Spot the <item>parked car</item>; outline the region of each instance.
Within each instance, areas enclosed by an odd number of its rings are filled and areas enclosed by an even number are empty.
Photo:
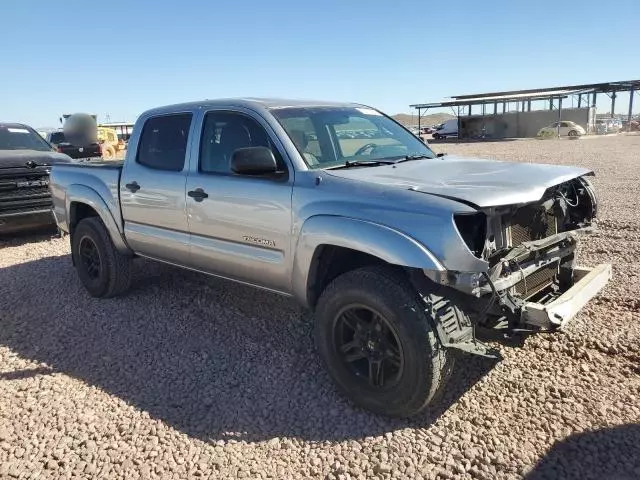
[[[31,127],[20,123],[0,123],[0,235],[37,227],[54,226],[55,222],[51,208],[51,196],[48,188],[50,168],[55,163],[68,163],[71,159],[67,156],[59,153]]]
[[[550,137],[559,135],[562,136],[576,137],[581,136],[586,134],[586,130],[584,128],[572,121],[562,121],[560,122],[555,122],[547,126],[540,129],[537,134],[538,137]],[[558,131],[558,125],[560,126]]]
[[[84,146],[79,146],[73,145],[67,141],[63,129],[47,133],[46,140],[55,147],[58,152],[63,153],[74,159],[79,159],[98,158],[102,157],[102,149],[99,143],[97,142]]]
[[[70,234],[71,259],[88,294],[102,299],[124,293],[131,284],[131,263],[137,257],[146,257],[289,296],[315,312],[315,340],[320,355],[338,389],[358,405],[381,414],[406,417],[424,410],[447,383],[458,351],[496,358],[499,353],[477,339],[475,329],[494,329],[498,335],[561,330],[610,279],[610,263],[588,268],[576,266],[575,255],[580,236],[593,230],[598,202],[586,168],[440,156],[383,112],[360,104],[238,99],[187,103],[148,110],[138,118],[124,162],[54,165],[51,185],[58,228]],[[339,139],[336,131],[365,123],[377,132],[377,139]]]
[[[439,125],[437,129],[432,133],[433,139],[441,139],[451,137],[458,137],[458,118],[455,119],[450,119]]]
[[[609,127],[613,132],[617,133],[621,131],[623,126],[621,120],[617,118],[612,119],[608,120]]]

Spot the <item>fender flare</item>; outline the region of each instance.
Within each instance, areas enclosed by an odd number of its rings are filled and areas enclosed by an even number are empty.
[[[308,289],[312,267],[312,261],[318,248],[324,245],[348,248],[374,256],[390,264],[421,269],[444,271],[445,267],[440,262],[426,247],[408,235],[383,225],[368,221],[348,217],[325,215],[319,215],[308,218],[301,227],[295,250],[292,272],[292,289],[294,297],[305,306],[309,307],[311,303]]]
[[[129,254],[133,253],[127,244],[107,204],[97,191],[87,186],[78,184],[73,184],[66,187],[65,203],[65,207],[67,222],[67,229],[71,234],[71,207],[72,203],[78,203],[87,205],[97,212],[98,215],[104,224],[116,248],[120,253]]]

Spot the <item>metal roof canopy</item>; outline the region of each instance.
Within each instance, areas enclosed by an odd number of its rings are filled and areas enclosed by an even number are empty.
[[[469,99],[423,104],[414,104],[409,106],[416,109],[421,109],[447,107],[464,106],[473,105],[492,104],[496,102],[510,102],[526,100],[528,101],[541,100],[545,100],[561,98],[567,98],[569,94],[580,93],[571,91],[570,92],[564,91],[555,91],[551,94],[541,95],[537,93],[503,96],[479,97],[474,97]]]
[[[573,85],[554,87],[549,87],[538,89],[519,90],[469,95],[459,95],[450,97],[459,100],[465,100],[476,99],[485,97],[517,95],[522,94],[534,94],[532,93],[543,94],[559,90],[572,90],[576,91],[583,90],[588,90],[595,93],[608,93],[620,91],[640,90],[640,80],[630,80],[626,81],[622,81],[598,83]]]

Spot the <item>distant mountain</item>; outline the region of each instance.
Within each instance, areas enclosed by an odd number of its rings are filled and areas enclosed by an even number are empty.
[[[422,126],[429,126],[439,124],[449,119],[455,118],[454,115],[446,113],[436,113],[434,114],[427,114],[422,116],[420,122]],[[402,124],[406,126],[413,126],[418,124],[418,119],[417,114],[413,115],[409,114],[400,113],[392,116],[395,120]]]

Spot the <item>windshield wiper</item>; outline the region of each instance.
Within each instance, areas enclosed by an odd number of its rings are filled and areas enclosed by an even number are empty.
[[[366,166],[370,166],[389,165],[397,163],[397,162],[393,160],[377,159],[375,160],[366,160],[346,161],[343,165],[339,165],[326,168],[329,169],[339,169],[355,167]]]
[[[424,159],[432,159],[433,157],[429,155],[425,154],[416,154],[412,155],[407,155],[400,159],[394,162],[395,163],[400,163],[408,161]]]

